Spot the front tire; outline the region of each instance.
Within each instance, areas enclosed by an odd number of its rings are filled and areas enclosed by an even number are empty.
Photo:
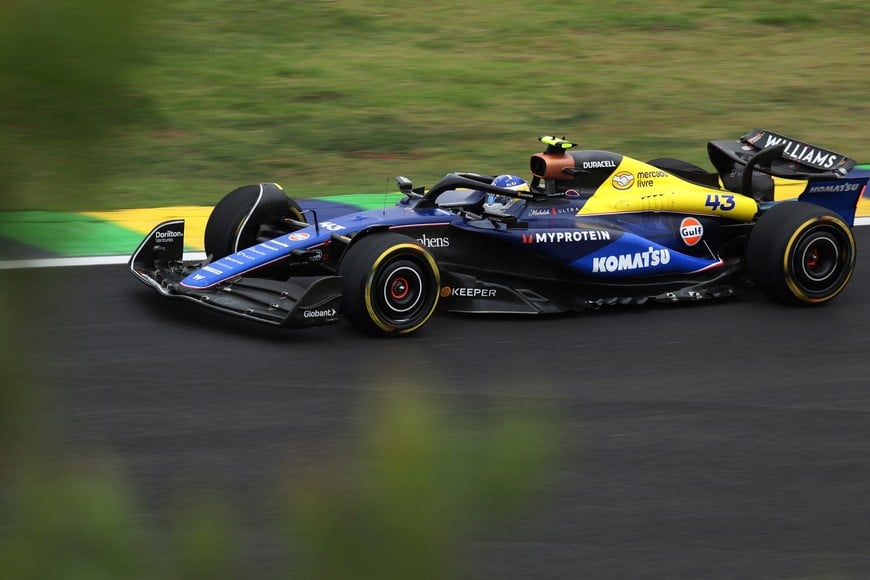
[[[406,335],[419,330],[431,317],[437,305],[440,287],[440,272],[432,255],[417,240],[395,233],[370,233],[350,246],[342,258],[338,271],[342,278],[342,312],[357,328],[369,334],[385,336]]]
[[[301,221],[305,221],[299,205],[287,196],[278,184],[264,183],[257,185],[249,185],[238,188],[229,193],[213,208],[206,225],[204,239],[205,252],[215,260],[256,244],[262,228],[266,226],[277,226],[283,218],[288,217]]]
[[[749,236],[746,253],[748,275],[764,292],[776,299],[792,303],[816,305],[828,302],[839,294],[850,280],[854,270],[856,254],[856,244],[850,228],[839,216],[821,207],[803,202],[783,202],[766,211],[759,219]]]

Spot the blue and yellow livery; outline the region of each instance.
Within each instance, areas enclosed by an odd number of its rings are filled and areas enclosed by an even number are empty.
[[[865,192],[870,172],[854,170],[854,161],[831,151],[768,131],[754,130],[735,141],[710,141],[708,150],[713,172],[671,157],[643,161],[614,152],[582,149],[563,137],[543,136],[544,151],[531,156],[529,182],[518,176],[451,172],[430,188],[416,187],[405,176],[395,179],[404,197],[393,207],[326,215],[321,208],[291,198],[272,182],[238,188],[223,198],[213,209],[205,229],[206,262],[183,260],[184,221],[159,223],[130,259],[130,270],[139,280],[166,296],[180,298],[254,321],[294,328],[336,323],[345,317],[363,331],[381,336],[406,335],[420,330],[438,308],[456,312],[533,314],[575,311],[615,304],[686,301],[733,296],[756,286],[779,301],[819,305],[836,297],[848,284],[855,266],[855,242],[851,232],[857,201]]]

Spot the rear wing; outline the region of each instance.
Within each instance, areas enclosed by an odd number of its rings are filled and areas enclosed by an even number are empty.
[[[867,177],[851,173],[856,164],[853,159],[836,152],[767,130],[754,129],[735,141],[711,141],[708,145],[708,154],[726,188],[751,196],[760,201],[770,201],[774,200],[775,177],[807,183],[798,199],[826,207],[838,213],[851,225],[854,220],[855,208],[867,185]]]
[[[736,141],[711,141],[708,145],[708,155],[721,176],[730,173],[736,169],[741,169],[740,173],[749,173],[758,171],[774,176],[792,179],[806,179],[810,181],[843,178],[856,164],[854,160],[846,156],[818,146],[762,129],[754,129]],[[751,171],[745,172],[748,167]]]
[[[776,146],[782,146],[781,158],[786,161],[786,167],[796,165],[809,170],[836,173],[844,175],[855,166],[855,162],[847,157],[838,153],[772,132],[759,129],[755,129],[742,137],[739,141],[761,150]]]

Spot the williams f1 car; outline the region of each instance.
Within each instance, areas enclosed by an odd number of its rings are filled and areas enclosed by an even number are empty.
[[[661,158],[645,162],[610,151],[580,149],[564,138],[540,137],[545,149],[530,156],[530,178],[524,187],[506,187],[491,175],[450,172],[430,188],[416,187],[405,177],[395,178],[402,196],[393,207],[321,217],[302,200],[293,200],[274,182],[245,186],[228,193],[213,209],[205,228],[206,261],[183,260],[184,220],[167,221],[154,228],[131,257],[129,267],[134,276],[164,296],[181,298],[253,321],[294,328],[337,323],[343,316],[361,330],[378,335],[406,335],[421,329],[438,308],[453,312],[536,314],[570,312],[616,304],[689,301],[728,297],[755,286],[779,301],[810,305],[826,304],[845,288],[855,268],[856,246],[852,230],[857,202],[865,191],[870,172],[854,170],[855,162],[846,156],[769,131],[754,130],[735,141],[711,141],[707,148],[714,172],[677,159]]]

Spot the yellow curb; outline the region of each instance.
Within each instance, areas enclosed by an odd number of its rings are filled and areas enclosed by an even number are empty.
[[[206,206],[172,206],[172,207],[85,212],[81,214],[111,222],[121,227],[146,235],[160,222],[176,219],[185,219],[185,246],[195,249],[202,249],[203,243],[205,226],[212,207]]]

